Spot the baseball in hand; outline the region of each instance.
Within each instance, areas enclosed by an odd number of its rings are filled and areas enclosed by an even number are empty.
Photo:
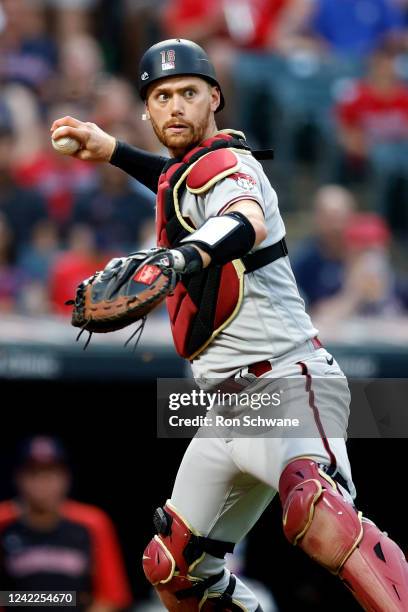
[[[56,135],[56,139],[53,138],[51,139],[53,148],[60,153],[66,155],[70,155],[76,153],[80,148],[80,142],[73,138],[68,136],[63,136],[58,139],[58,132],[64,129],[64,125],[55,130],[54,135]]]

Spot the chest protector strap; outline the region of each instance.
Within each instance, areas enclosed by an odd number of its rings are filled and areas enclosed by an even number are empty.
[[[184,275],[177,285],[173,294],[167,298],[167,304],[176,351],[183,357],[192,360],[202,352],[211,342],[236,316],[242,303],[245,273],[251,272],[288,253],[284,239],[280,242],[222,266],[212,266],[195,275]],[[159,180],[157,199],[157,245],[167,248],[176,248],[181,240],[197,229],[189,218],[183,217],[180,207],[180,201],[186,189],[194,194],[201,195],[213,187],[216,183],[239,169],[240,161],[235,151],[251,155],[251,151],[245,141],[243,134],[239,132],[220,132],[189,152],[181,159],[170,160],[164,169]]]

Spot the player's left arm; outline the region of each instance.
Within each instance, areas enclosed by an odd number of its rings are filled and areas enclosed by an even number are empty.
[[[243,197],[242,199],[236,199],[220,213],[209,217],[199,228],[183,239],[177,247],[168,251],[168,265],[177,272],[184,274],[196,273],[211,265],[223,265],[236,259],[240,259],[247,254],[256,246],[265,240],[267,235],[263,211],[257,200]],[[157,258],[160,262],[160,254]]]
[[[245,216],[249,223],[251,224],[255,234],[254,242],[251,248],[257,246],[265,240],[267,235],[267,230],[266,228],[264,214],[259,204],[254,200],[247,200],[243,199],[233,204],[224,211],[223,214],[228,214],[233,212],[237,212]],[[197,245],[193,244],[193,246],[197,249],[201,256],[204,268],[211,264],[212,256]]]

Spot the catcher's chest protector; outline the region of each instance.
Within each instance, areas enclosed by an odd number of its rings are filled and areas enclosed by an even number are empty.
[[[231,322],[238,312],[241,304],[243,291],[243,267],[239,260],[224,265],[207,268],[200,273],[184,277],[177,285],[173,295],[167,297],[167,304],[175,346],[178,353],[183,357],[191,360],[207,347],[216,335]],[[193,194],[205,194],[216,182],[237,171],[240,162],[232,149],[250,150],[243,139],[228,133],[219,133],[214,137],[205,141],[186,155],[181,162],[171,160],[166,166],[159,180],[157,199],[157,242],[160,247],[175,248],[183,238],[197,229],[188,218],[183,217],[180,210],[180,200],[186,188]]]

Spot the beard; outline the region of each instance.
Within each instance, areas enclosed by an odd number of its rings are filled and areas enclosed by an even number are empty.
[[[183,133],[179,134],[174,134],[167,130],[169,126],[177,122],[176,118],[166,122],[162,128],[151,118],[151,124],[156,135],[160,142],[168,149],[174,152],[176,156],[189,150],[203,141],[209,125],[211,112],[210,109],[210,104],[208,104],[207,112],[203,113],[202,118],[193,123],[184,119],[179,120],[181,124],[187,126]]]

